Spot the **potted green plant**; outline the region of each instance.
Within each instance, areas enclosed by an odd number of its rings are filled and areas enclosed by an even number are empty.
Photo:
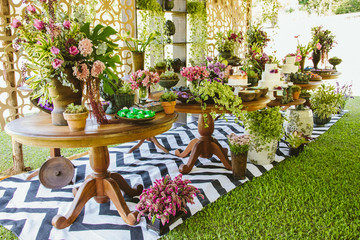
[[[216,40],[215,45],[219,53],[219,56],[225,59],[230,58],[234,53],[235,48],[244,40],[242,32],[236,32],[232,30],[230,30],[226,32],[218,32],[216,36]]]
[[[144,69],[144,65],[145,51],[147,47],[150,43],[156,39],[156,37],[160,35],[160,33],[155,31],[151,32],[147,35],[142,35],[142,39],[136,39],[132,37],[130,37],[130,31],[129,31],[124,34],[120,35],[119,34],[119,39],[123,41],[127,45],[128,49],[132,54],[132,69],[134,73],[138,70],[142,70]]]
[[[335,88],[334,86],[322,84],[312,95],[310,99],[311,105],[311,109],[313,110],[314,116],[314,123],[322,125],[327,123],[330,122],[332,114],[333,114],[337,113],[338,109],[338,104],[343,95],[340,94],[335,92]]]
[[[286,136],[285,141],[289,147],[289,155],[292,156],[298,156],[300,152],[304,149],[304,147],[309,141],[309,137],[308,137],[301,132],[295,131],[293,132],[292,132]]]
[[[159,75],[159,76],[164,72],[165,72],[167,66],[165,61],[159,61],[161,62],[157,62],[154,67],[156,71]]]
[[[159,85],[167,89],[166,90],[166,91],[170,91],[170,88],[174,86],[178,83],[179,79],[179,78],[178,74],[172,71],[166,71],[160,75],[160,78]]]
[[[143,190],[143,193],[139,196],[140,201],[136,204],[136,208],[139,212],[137,221],[139,221],[141,216],[146,216],[147,228],[156,231],[159,235],[163,235],[170,229],[167,227],[182,216],[180,215],[187,212],[185,208],[187,203],[194,204],[194,198],[197,194],[200,197],[205,198],[196,187],[190,185],[191,181],[182,179],[182,174],[180,174],[173,179],[171,179],[169,175],[155,181],[152,186],[148,189]]]
[[[293,97],[294,100],[300,99],[299,98],[301,91],[301,87],[297,85],[295,85],[295,84],[291,86]]]
[[[311,92],[305,89],[301,89],[300,96],[300,97],[305,99],[307,101],[304,104],[304,106],[306,106],[310,107],[310,102]]]
[[[231,134],[227,136],[230,150],[231,152],[231,161],[233,176],[236,179],[242,179],[242,180],[246,178],[246,173],[247,155],[249,147],[250,141],[250,135],[243,135],[239,136],[234,133],[231,133]]]
[[[250,87],[255,86],[257,85],[258,81],[258,75],[254,70],[250,70],[250,69],[246,71],[248,78],[248,82],[250,83]]]
[[[269,164],[275,160],[275,155],[278,143],[284,134],[283,124],[285,119],[280,112],[280,107],[274,107],[272,108],[266,108],[255,111],[245,113],[244,123],[246,131],[250,134],[251,138],[248,155],[248,160],[256,164],[262,165]]]
[[[66,108],[64,112],[63,111],[64,118],[68,123],[71,132],[72,131],[82,131],[85,129],[86,121],[87,118],[89,113],[86,107],[82,105],[75,105],[74,103],[70,103]]]
[[[170,91],[168,91],[161,95],[159,100],[161,103],[163,107],[165,113],[168,114],[173,114],[175,110],[175,108],[177,96],[174,92]]]
[[[125,107],[129,108],[130,107],[133,105],[134,105],[135,97],[134,91],[133,91],[129,82],[123,82],[122,86],[120,87],[114,95],[114,99],[118,110],[122,109]]]
[[[342,61],[343,60],[337,57],[333,57],[328,60],[328,61],[332,66],[333,64],[333,69],[336,70],[336,66],[340,64]]]
[[[182,68],[184,65],[183,61],[179,58],[175,58],[173,59],[168,59],[166,60],[168,68],[171,68],[174,72],[179,73],[180,73],[181,66]]]
[[[341,95],[341,96],[339,99],[338,107],[340,112],[344,109],[347,101],[351,98],[353,98],[352,93],[352,84],[345,84],[341,86],[340,85],[338,81],[336,81],[335,93],[337,93]]]
[[[174,35],[176,31],[176,28],[174,22],[170,20],[167,20],[165,24],[165,35],[169,36],[168,37],[167,42],[170,43],[171,43],[171,39],[170,37]],[[167,1],[169,0],[164,0]],[[174,0],[170,0],[172,1]]]

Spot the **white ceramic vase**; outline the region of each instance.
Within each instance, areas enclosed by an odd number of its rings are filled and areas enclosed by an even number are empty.
[[[248,157],[248,161],[255,164],[260,165],[265,165],[269,164],[275,160],[275,156],[277,148],[278,142],[277,140],[272,140],[270,143],[262,144],[256,138],[252,136],[250,145],[249,146]]]
[[[284,128],[286,132],[286,134],[289,134],[294,131],[302,132],[303,134],[307,136],[311,136],[313,131],[314,122],[313,121],[313,113],[311,109],[298,110],[294,109],[287,109],[285,116],[287,120],[284,124]]]

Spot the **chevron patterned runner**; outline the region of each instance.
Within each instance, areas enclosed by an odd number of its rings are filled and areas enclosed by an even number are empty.
[[[72,161],[76,167],[74,180],[74,185],[70,185],[58,190],[47,189],[41,185],[37,176],[30,181],[25,180],[29,173],[13,176],[0,182],[0,224],[15,233],[21,239],[37,240],[54,239],[94,239],[99,240],[124,239],[155,239],[159,237],[156,233],[147,230],[144,217],[137,226],[127,226],[119,215],[112,203],[98,204],[92,199],[87,202],[81,213],[74,223],[66,229],[58,230],[51,225],[52,218],[58,214],[65,214],[73,200],[72,188],[80,186],[86,176],[92,172],[87,156]],[[110,171],[119,172],[127,180],[130,185],[143,184],[146,189],[157,179],[168,174],[173,178],[179,174],[178,169],[180,165],[187,162],[188,158],[181,159],[174,154],[175,150],[179,148],[184,149],[191,139],[199,136],[197,129],[197,123],[193,122],[181,127],[173,129],[157,137],[160,143],[170,150],[169,155],[156,148],[154,144],[146,141],[139,149],[128,155],[128,151],[136,142],[128,143],[109,148],[110,156]],[[180,224],[187,218],[199,211],[208,204],[243,183],[261,175],[271,169],[288,155],[288,149],[285,144],[280,143],[275,162],[264,166],[259,166],[249,163],[247,165],[247,179],[237,181],[232,178],[232,172],[225,169],[220,161],[213,157],[209,159],[200,158],[193,170],[182,178],[191,180],[193,185],[200,189],[205,198],[197,198],[194,205],[188,205],[188,214],[170,226],[170,230]],[[223,147],[228,147],[226,136],[232,132],[239,134],[243,133],[243,128],[233,122],[229,116],[229,122],[222,120],[216,121],[214,135]],[[333,117],[330,123],[320,127],[314,126],[313,137],[317,137],[328,130],[344,113]],[[134,210],[139,198],[124,197],[130,210]]]

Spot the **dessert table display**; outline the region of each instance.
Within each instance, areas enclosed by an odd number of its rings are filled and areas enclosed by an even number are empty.
[[[183,151],[179,149],[175,151],[175,155],[183,158],[191,155],[187,163],[180,166],[179,169],[180,172],[186,174],[190,172],[198,159],[198,157],[209,158],[215,155],[218,157],[225,167],[227,169],[231,170],[231,164],[228,158],[227,153],[227,149],[224,149],[219,143],[212,135],[214,131],[214,120],[211,115],[207,113],[207,123],[204,122],[203,111],[200,104],[190,104],[178,103],[176,106],[175,111],[182,113],[188,113],[199,114],[198,126],[198,130],[200,137],[191,140],[187,147]],[[247,102],[243,102],[244,107],[248,111],[253,111],[264,108],[270,101],[269,97],[265,96],[256,101]],[[216,108],[212,105],[208,104],[206,110],[209,113],[213,108],[216,112]]]
[[[67,126],[55,126],[51,124],[51,119],[50,115],[43,113],[38,113],[40,114],[28,116],[12,121],[6,125],[5,130],[13,139],[23,144],[31,146],[55,148],[71,148],[90,147],[90,165],[94,172],[87,176],[86,179],[79,189],[73,189],[75,197],[68,211],[64,216],[60,215],[56,215],[52,221],[53,226],[59,229],[66,228],[74,222],[87,202],[93,197],[97,203],[107,203],[110,199],[116,207],[117,211],[127,224],[132,225],[136,224],[137,212],[131,212],[126,204],[121,189],[126,194],[130,196],[139,195],[143,188],[140,184],[132,188],[119,173],[113,173],[108,171],[109,164],[109,152],[107,146],[120,143],[128,142],[151,137],[163,133],[170,129],[178,117],[177,113],[166,115],[162,113],[156,114],[155,119],[140,124],[125,122],[101,125],[96,124],[93,119],[88,119],[85,130],[76,132],[71,132]],[[61,178],[63,174],[55,169],[53,172],[53,179]]]

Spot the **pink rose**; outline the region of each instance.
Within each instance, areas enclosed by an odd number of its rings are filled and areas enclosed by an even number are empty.
[[[319,51],[320,50],[322,46],[319,42],[318,44],[317,42],[316,47]]]
[[[79,52],[79,51],[76,46],[71,46],[69,49],[69,53],[74,56],[78,54]]]
[[[18,20],[15,18],[14,18],[11,24],[11,27],[16,28],[20,27],[21,25],[22,27],[22,23]]]
[[[52,63],[53,68],[56,69],[60,67],[64,61],[59,59],[54,59]]]
[[[34,27],[39,30],[41,30],[45,27],[44,22],[40,21],[41,20],[34,19]]]
[[[104,71],[106,67],[104,63],[98,60],[96,61],[95,61],[91,70],[91,74],[93,77],[97,77]]]
[[[55,54],[55,55],[59,54],[60,51],[57,47],[53,46],[51,48],[51,53]]]
[[[26,9],[27,9],[28,12],[32,13],[36,13],[36,8],[32,5],[28,5]]]
[[[66,20],[63,22],[63,27],[66,29],[70,29],[71,23],[70,21]]]

